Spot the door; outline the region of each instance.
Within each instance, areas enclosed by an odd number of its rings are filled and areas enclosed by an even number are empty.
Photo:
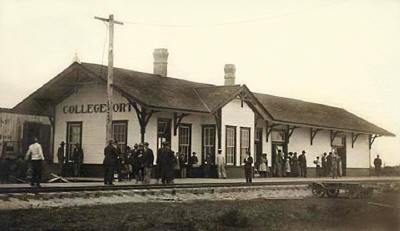
[[[278,176],[274,173],[276,172],[275,170],[277,166],[276,165],[276,159],[279,149],[281,152],[283,156],[285,152],[286,154],[287,148],[287,144],[283,143],[272,143],[272,152],[271,164],[272,168],[273,176]]]
[[[333,149],[336,150],[336,151],[339,156],[341,160],[342,174],[342,176],[346,176],[347,160],[346,162],[347,157],[346,150],[346,137],[344,136],[339,136],[337,137],[336,137],[333,143]]]
[[[23,126],[23,133],[22,146],[23,152],[26,152],[30,144],[34,143],[34,137],[38,138],[40,144],[41,144],[45,160],[52,161],[53,159],[50,150],[51,129],[49,125],[39,123],[29,122],[25,122]]]
[[[157,151],[160,147],[161,148],[162,143],[165,142],[171,143],[171,119],[158,119],[157,134]]]
[[[68,161],[72,160],[72,153],[75,146],[77,144],[81,145],[82,143],[82,122],[67,122],[67,127],[66,152],[67,156],[66,154],[67,161]]]
[[[262,128],[256,128],[255,141],[255,162],[258,163],[260,161],[263,149],[263,140],[262,136],[263,130]],[[257,165],[256,167],[258,167]]]

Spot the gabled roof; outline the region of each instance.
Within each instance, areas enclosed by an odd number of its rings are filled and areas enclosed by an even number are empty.
[[[215,111],[226,103],[227,100],[231,100],[230,96],[231,97],[233,97],[240,93],[241,89],[243,88],[239,85],[235,85],[231,86],[217,86],[201,87],[193,89],[197,92],[198,96],[210,112],[214,112]]]
[[[255,93],[254,94],[264,106],[265,108],[271,115],[275,121],[286,122],[307,125],[338,129],[351,130],[362,132],[392,136],[395,135],[341,108],[329,106],[321,104],[307,102],[295,99],[280,97],[266,94]]]
[[[292,99],[257,93],[252,93],[245,85],[223,86],[217,86],[168,77],[164,77],[154,74],[139,72],[121,68],[114,68],[114,88],[124,95],[147,107],[153,108],[177,110],[202,113],[212,113],[227,103],[242,92],[247,92],[256,107],[251,107],[257,111],[263,110],[262,115],[268,114],[268,118],[276,122],[284,122],[310,126],[322,127],[328,129],[348,130],[372,134],[389,135],[393,134],[341,108],[334,107]],[[95,81],[106,83],[107,73],[107,67],[102,65],[87,63],[74,63],[66,69],[14,107],[13,112],[48,115],[48,111],[44,112],[43,102],[58,103],[74,91],[74,87],[79,86],[80,81],[86,82]]]

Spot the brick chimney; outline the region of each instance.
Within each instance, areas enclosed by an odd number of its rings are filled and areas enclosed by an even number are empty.
[[[230,85],[235,85],[235,75],[236,69],[234,64],[225,64],[224,68],[225,76],[224,74],[225,84],[223,84],[227,86]]]
[[[161,76],[166,77],[167,75],[168,57],[169,54],[167,49],[163,48],[156,48],[158,49],[154,49],[153,55],[154,59],[153,66],[153,73]]]

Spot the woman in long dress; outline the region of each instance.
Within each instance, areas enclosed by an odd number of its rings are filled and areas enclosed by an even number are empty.
[[[267,155],[265,154],[263,154],[260,160],[259,169],[260,174],[262,177],[266,177],[267,169]]]

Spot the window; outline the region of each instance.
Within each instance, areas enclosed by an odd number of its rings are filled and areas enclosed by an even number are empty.
[[[215,125],[203,125],[202,130],[202,160],[204,164],[205,162],[207,153],[211,155],[211,160],[214,160],[215,156],[215,134],[216,132]]]
[[[239,163],[242,163],[246,156],[247,151],[251,150],[250,149],[250,128],[246,128],[242,127],[240,129],[240,154],[241,162]]]
[[[112,136],[117,143],[118,146],[122,153],[124,153],[126,152],[127,140],[127,121],[113,121],[112,124]]]
[[[179,127],[179,152],[185,156],[186,163],[187,162],[188,162],[191,152],[191,125],[189,124],[181,124]]]
[[[226,161],[227,165],[234,165],[235,161],[236,151],[236,127],[232,126],[226,126]]]

